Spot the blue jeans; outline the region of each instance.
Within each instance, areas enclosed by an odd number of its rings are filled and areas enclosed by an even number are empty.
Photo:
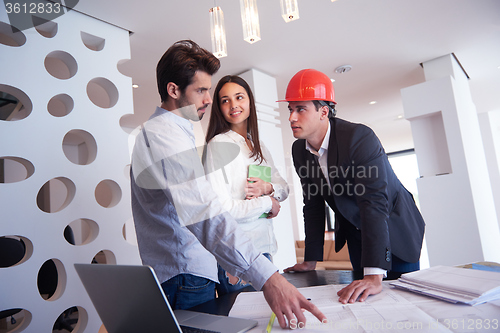
[[[218,278],[220,283],[216,285],[217,293],[219,296],[230,293],[235,292],[248,287],[248,291],[255,291],[255,290],[250,283],[246,283],[239,278],[237,283],[233,284],[230,283],[225,270],[218,264]],[[272,256],[268,253],[264,253],[262,254],[272,262]]]
[[[208,279],[189,274],[180,274],[166,281],[161,284],[163,290],[170,304],[173,309],[187,309],[210,300],[215,299],[215,282]]]

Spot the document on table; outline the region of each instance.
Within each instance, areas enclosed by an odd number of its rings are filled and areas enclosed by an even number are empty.
[[[370,296],[366,301],[343,305],[338,300],[337,292],[345,285],[331,285],[302,288],[297,289],[306,297],[312,301],[325,315],[328,319],[328,323],[322,323],[308,312],[305,312],[307,322],[304,324],[293,321],[289,324],[291,329],[301,329],[301,332],[329,332],[335,330],[346,330],[350,332],[368,332],[372,333],[385,332],[392,332],[400,330],[408,330],[416,332],[451,332],[447,328],[407,300],[386,284],[383,284],[383,291],[379,294]],[[272,312],[265,299],[262,292],[239,293],[229,314],[230,316],[253,319],[258,321],[258,326],[249,332],[262,332],[266,327]],[[276,320],[272,329],[274,333],[282,330]]]
[[[475,305],[497,299],[500,299],[500,273],[496,272],[478,270],[444,266],[437,266],[409,273],[403,274],[399,280],[391,283],[395,287],[404,289],[430,296],[454,303],[464,303],[470,305]]]
[[[429,297],[416,293],[400,290],[395,290],[399,294],[426,313],[432,316],[434,320],[440,323],[454,332],[461,333],[476,333],[483,332],[485,333],[500,332],[500,300],[489,302],[474,306],[470,306],[465,304],[456,304],[439,300],[435,298]]]

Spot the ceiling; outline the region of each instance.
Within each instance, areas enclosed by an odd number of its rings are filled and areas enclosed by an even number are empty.
[[[130,31],[131,60],[119,64],[119,70],[140,86],[134,90],[134,117],[129,117],[130,127],[146,120],[160,102],[156,87],[155,68],[158,61],[167,48],[177,40],[191,39],[211,51],[211,44],[208,9],[215,4],[223,9],[226,28],[228,56],[221,59],[221,69],[214,77],[213,86],[222,75],[241,73],[253,67],[276,78],[279,97],[283,97],[289,79],[298,71],[305,68],[314,68],[323,72],[335,80],[334,84],[339,117],[352,121],[366,124],[374,129],[389,153],[413,147],[410,124],[407,120],[399,118],[403,113],[400,89],[425,81],[421,63],[453,52],[468,74],[471,91],[478,113],[500,109],[500,0],[359,0],[298,0],[300,19],[287,23],[281,19],[279,0],[257,0],[262,40],[251,45],[243,40],[239,0],[176,0],[87,0],[79,2],[75,9]],[[285,141],[293,139],[288,126],[286,104],[281,105]],[[334,73],[335,67],[350,64],[353,70],[342,74]]]

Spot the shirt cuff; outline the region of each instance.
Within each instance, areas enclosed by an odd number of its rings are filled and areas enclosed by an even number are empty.
[[[263,196],[265,197],[261,197],[265,202],[265,207],[264,205],[265,211],[263,212],[268,213],[272,210],[272,204],[273,204],[272,200],[270,196]],[[253,200],[255,199],[250,199]]]
[[[251,283],[253,287],[257,290],[261,290],[266,281],[276,272],[278,271],[277,267],[268,259],[261,253],[251,265],[247,271],[243,274],[242,279]]]
[[[385,278],[387,275],[387,271],[383,269],[375,267],[365,267],[363,268],[364,272],[364,275],[384,275]]]

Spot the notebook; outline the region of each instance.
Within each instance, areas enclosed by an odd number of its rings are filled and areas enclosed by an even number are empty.
[[[181,327],[195,328],[224,333],[235,333],[244,332],[256,326],[257,321],[238,318],[214,315],[183,310],[172,311],[167,299],[152,268],[148,266],[89,264],[74,264],[76,270],[108,333],[167,332],[182,333],[187,330]]]
[[[261,179],[265,181],[266,182],[271,182],[271,167],[267,166],[257,165],[249,165],[248,168],[248,177],[256,177]],[[263,213],[259,218],[265,218],[269,215],[267,213]]]

